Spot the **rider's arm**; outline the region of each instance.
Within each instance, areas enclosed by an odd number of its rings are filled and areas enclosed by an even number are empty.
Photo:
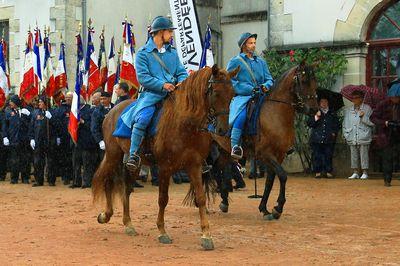
[[[149,71],[149,63],[146,57],[146,56],[145,52],[139,52],[136,57],[135,62],[135,64],[138,80],[141,85],[148,90],[158,92],[162,92],[165,81],[164,81],[153,76],[151,74]]]
[[[248,96],[252,95],[254,87],[252,83],[249,81],[245,80],[244,74],[245,76],[246,72],[245,71],[241,71],[244,69],[244,66],[239,66],[242,68],[236,76],[231,78],[232,84],[234,88],[236,94],[241,95]],[[239,65],[240,65],[239,60],[234,60],[234,59],[230,61],[229,62],[227,66],[227,71],[230,72],[234,70]]]

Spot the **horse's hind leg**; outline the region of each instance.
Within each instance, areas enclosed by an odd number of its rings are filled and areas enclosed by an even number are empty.
[[[261,200],[259,206],[259,211],[264,214],[264,219],[268,219],[270,218],[269,214],[270,214],[267,209],[267,204],[269,197],[270,193],[272,189],[275,178],[275,173],[272,169],[268,169],[267,172],[267,178],[265,184],[264,192]]]
[[[169,199],[168,191],[169,189],[169,181],[171,174],[172,173],[167,173],[163,170],[160,169],[159,176],[159,200],[158,198],[159,209],[157,221],[157,226],[159,230],[160,234],[158,238],[159,242],[165,244],[171,244],[172,240],[166,232],[165,227],[164,217],[165,213],[165,209],[168,203]]]
[[[112,197],[114,186],[114,170],[111,164],[107,160],[106,156],[104,157],[97,171],[96,172],[95,177],[93,181],[93,186],[104,186],[104,190],[106,201],[106,211],[99,214],[97,219],[99,223],[103,224],[109,222],[113,214],[113,197]]]
[[[130,195],[132,191],[132,186],[138,174],[138,170],[134,173],[132,173],[133,177],[132,177],[130,172],[124,167],[123,166],[122,174],[123,172],[123,177],[125,186],[123,195],[121,195],[121,198],[123,206],[123,223],[125,227],[125,233],[128,235],[133,236],[137,235],[136,231],[133,226],[131,221],[130,212]]]
[[[271,161],[272,165],[273,166],[275,171],[278,176],[280,183],[280,188],[279,195],[277,201],[278,204],[272,209],[272,213],[268,215],[270,220],[271,219],[279,219],[283,211],[283,208],[286,201],[285,194],[285,190],[287,178],[287,174],[280,164],[275,161]]]
[[[202,232],[201,243],[202,247],[206,250],[213,250],[214,246],[210,231],[208,218],[206,211],[206,198],[205,193],[203,187],[201,175],[201,165],[186,169],[190,176],[191,182],[195,190],[196,202],[198,205]]]

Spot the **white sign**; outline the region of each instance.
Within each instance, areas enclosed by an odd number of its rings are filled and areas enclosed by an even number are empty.
[[[181,61],[185,67],[187,71],[195,71],[199,69],[200,62],[202,53],[202,43],[201,39],[194,6],[193,0],[169,0],[170,4],[172,20],[174,25],[177,29],[175,30],[175,34],[174,43]]]

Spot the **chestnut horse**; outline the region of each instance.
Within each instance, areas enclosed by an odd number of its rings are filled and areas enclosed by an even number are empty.
[[[287,174],[281,165],[285,157],[288,150],[293,146],[295,137],[295,130],[294,126],[295,116],[295,111],[306,113],[312,112],[318,108],[316,91],[317,85],[314,73],[314,68],[316,64],[312,66],[307,66],[304,62],[297,66],[292,68],[282,75],[276,82],[261,108],[257,136],[244,138],[245,148],[245,153],[267,165],[267,177],[263,195],[259,207],[259,211],[262,212],[265,220],[279,219],[282,213],[284,205],[286,201],[285,194],[285,189],[287,178]],[[221,152],[221,157],[217,163],[217,167],[220,167],[224,173],[223,185],[220,189],[223,200],[220,205],[220,209],[224,212],[228,212],[228,194],[226,182],[230,182],[229,165],[226,167],[227,162],[231,159],[226,155],[230,150],[230,145],[229,138],[213,135],[213,139],[226,151]],[[274,181],[276,174],[280,182],[280,189],[277,204],[273,209],[271,214],[267,209],[267,203]]]
[[[164,102],[157,128],[157,132],[150,145],[153,156],[159,168],[159,196],[158,200],[159,208],[157,224],[160,234],[158,238],[161,243],[168,244],[172,242],[165,229],[164,218],[164,212],[169,200],[168,192],[170,176],[179,170],[184,170],[188,173],[191,183],[188,197],[195,202],[199,209],[202,234],[201,245],[206,250],[214,248],[209,228],[209,224],[206,212],[206,198],[202,181],[202,165],[209,152],[212,140],[211,135],[206,129],[208,123],[214,122],[219,130],[224,131],[228,130],[228,115],[229,105],[234,95],[231,79],[238,73],[239,68],[229,73],[215,65],[211,68],[207,67],[191,74]],[[95,202],[104,195],[106,199],[106,211],[99,214],[98,223],[107,223],[113,214],[113,196],[117,194],[121,195],[123,206],[123,221],[126,233],[132,235],[136,234],[130,218],[129,199],[133,183],[139,175],[139,171],[129,173],[123,164],[123,156],[129,152],[130,143],[129,139],[118,138],[111,136],[121,113],[132,101],[125,101],[118,105],[109,112],[103,123],[103,131],[106,147],[105,156],[95,174],[93,181],[93,198]],[[147,165],[151,163],[143,153],[142,162]]]

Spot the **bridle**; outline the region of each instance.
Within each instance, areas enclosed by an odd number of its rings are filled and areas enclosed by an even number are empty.
[[[295,74],[293,78],[294,85],[292,89],[293,94],[294,92],[295,98],[294,102],[290,102],[281,100],[266,98],[267,101],[269,101],[281,103],[290,105],[296,109],[297,110],[304,110],[305,104],[306,101],[314,99],[317,99],[317,93],[311,94],[302,95],[303,87],[302,76],[306,74],[305,70],[300,70],[297,66]]]
[[[205,93],[206,96],[208,100],[208,105],[209,107],[207,115],[207,125],[213,125],[216,129],[217,127],[217,118],[220,116],[225,115],[229,115],[229,109],[223,109],[222,111],[216,112],[216,110],[214,104],[213,98],[215,91],[213,87],[213,84],[231,84],[231,80],[226,80],[214,79],[213,75],[211,75],[211,76],[207,83],[208,85],[207,89]]]

